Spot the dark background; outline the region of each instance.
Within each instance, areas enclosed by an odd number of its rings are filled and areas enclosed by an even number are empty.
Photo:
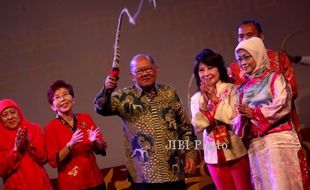
[[[108,156],[97,158],[101,169],[124,164],[124,152],[123,137],[119,117],[102,117],[96,114],[93,109],[93,98],[100,88],[111,66],[115,33],[119,14],[122,8],[127,7],[132,15],[136,10],[140,0],[55,0],[51,1],[43,0],[0,0],[0,99],[11,98],[16,100],[29,120],[38,123],[43,127],[55,115],[49,106],[46,96],[47,87],[54,81],[58,79],[63,79],[74,86],[76,98],[75,112],[88,112],[100,127],[108,143]],[[153,10],[149,1],[145,2],[135,25],[130,25],[124,16],[121,37],[121,72],[119,86],[123,87],[132,84],[128,74],[129,61],[131,57],[139,53],[148,53],[154,56],[155,60],[160,68],[159,82],[173,85],[178,91],[187,110],[188,95],[193,93],[194,85],[188,91],[188,86],[192,71],[193,58],[202,48],[210,48],[222,54],[226,61],[227,67],[234,58],[234,49],[237,44],[236,27],[243,19],[252,18],[259,20],[262,24],[265,34],[265,43],[267,48],[280,50],[283,42],[289,35],[295,34],[288,38],[286,45],[283,49],[294,55],[310,55],[310,14],[309,9],[310,1],[305,0],[157,0],[157,9]],[[303,127],[310,127],[309,110],[310,82],[310,67],[299,65],[294,65],[299,87],[299,95],[297,101],[298,111]],[[46,165],[50,177],[54,178],[58,175],[56,170]]]

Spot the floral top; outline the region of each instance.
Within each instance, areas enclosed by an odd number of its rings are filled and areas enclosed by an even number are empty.
[[[48,159],[49,164],[53,167],[56,167],[58,170],[58,181],[59,189],[86,189],[100,185],[104,183],[104,180],[100,170],[96,162],[95,154],[105,155],[106,142],[105,142],[101,133],[98,136],[98,141],[104,145],[102,149],[97,149],[95,145],[87,139],[89,131],[92,127],[97,128],[97,127],[89,114],[85,113],[80,114],[75,114],[76,122],[76,129],[68,127],[64,121],[58,118],[55,118],[48,123],[45,127],[45,138],[47,147]],[[77,128],[82,130],[84,134],[83,141],[75,145],[72,149],[68,156],[63,160],[59,161],[58,155],[60,150],[65,147],[67,142],[71,139],[72,135]]]

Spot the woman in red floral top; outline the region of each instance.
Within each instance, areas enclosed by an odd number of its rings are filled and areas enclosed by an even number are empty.
[[[104,179],[100,170],[96,162],[95,154],[105,155],[106,144],[99,129],[95,124],[90,115],[85,113],[81,114],[73,114],[73,106],[75,102],[73,89],[71,85],[61,80],[57,80],[48,89],[47,95],[50,106],[56,113],[56,117],[47,124],[45,128],[45,132],[48,155],[48,162],[53,167],[57,167],[58,171],[58,184],[60,189],[105,189]]]

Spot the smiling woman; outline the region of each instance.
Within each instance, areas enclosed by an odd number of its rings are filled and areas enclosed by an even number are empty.
[[[299,163],[299,156],[298,152],[301,147],[297,134],[293,127],[292,120],[290,116],[292,97],[292,91],[283,75],[279,72],[272,71],[269,67],[269,61],[263,41],[260,38],[254,37],[239,43],[235,50],[236,59],[244,59],[248,54],[253,57],[245,64],[242,60],[241,67],[247,72],[248,78],[237,90],[237,94],[239,102],[238,109],[238,115],[235,120],[233,127],[237,131],[243,131],[244,133],[237,133],[242,137],[248,147],[248,151],[251,171],[251,179],[255,189],[279,189],[283,190],[287,189],[303,189],[302,182],[301,169]],[[287,171],[287,166],[291,167]]]
[[[51,108],[56,114],[56,118],[50,121],[45,128],[45,132],[47,145],[48,159],[49,164],[53,167],[57,167],[59,176],[58,184],[61,189],[87,189],[91,188],[98,189],[105,189],[105,186],[101,172],[96,162],[96,158],[94,154],[98,154],[105,155],[106,144],[99,129],[95,124],[89,114],[73,114],[73,107],[75,103],[75,98],[73,88],[71,85],[61,80],[57,80],[48,89],[47,97]]]
[[[2,177],[4,184],[4,189],[23,189],[28,190],[33,189],[33,187],[44,190],[50,190],[52,189],[49,178],[43,166],[46,160],[46,154],[42,131],[39,126],[26,120],[16,102],[10,99],[5,99],[0,101],[0,132],[1,136],[0,143],[0,176]]]
[[[237,60],[241,68],[245,73],[247,75],[251,75],[251,74],[254,70],[256,66],[256,63],[252,56],[245,50],[241,49],[238,53]]]
[[[4,126],[10,129],[15,129],[20,123],[20,117],[19,117],[17,109],[12,107],[9,107],[4,110],[3,111],[1,114],[1,119]]]
[[[218,54],[209,49],[203,49],[196,57],[194,63],[194,74],[198,90],[191,98],[191,103],[192,123],[197,132],[203,132],[204,159],[206,163],[211,176],[218,190],[232,189],[245,190],[251,190],[250,173],[247,151],[241,139],[233,133],[230,127],[232,123],[231,119],[236,116],[237,112],[235,108],[236,98],[235,94],[237,86],[233,84],[229,83],[229,79],[223,58],[220,54]]]

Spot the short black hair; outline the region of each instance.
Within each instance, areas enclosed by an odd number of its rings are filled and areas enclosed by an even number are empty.
[[[195,58],[193,70],[196,81],[196,84],[198,88],[199,88],[201,80],[200,81],[199,72],[199,64],[202,63],[208,66],[210,66],[218,68],[220,79],[223,82],[231,82],[231,80],[228,75],[227,70],[225,66],[225,62],[222,56],[221,55],[214,52],[210,49],[203,49]]]
[[[244,20],[238,25],[237,30],[237,32],[239,28],[243,25],[249,24],[253,24],[257,30],[259,34],[263,33],[263,30],[261,24],[257,21],[253,19],[254,20]]]

